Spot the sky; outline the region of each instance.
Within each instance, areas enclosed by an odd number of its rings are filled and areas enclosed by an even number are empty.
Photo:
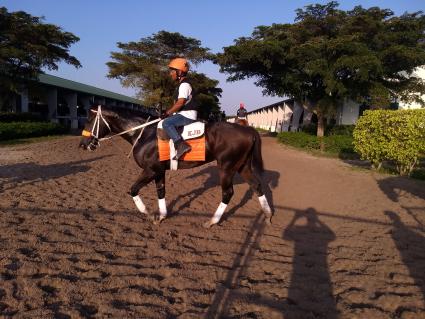
[[[0,0],[0,6],[6,7],[9,12],[21,10],[35,16],[44,16],[44,22],[58,25],[65,31],[75,34],[81,40],[70,47],[70,54],[76,57],[82,65],[80,70],[61,62],[58,71],[46,71],[46,73],[130,96],[135,96],[135,89],[124,88],[118,80],[107,78],[108,70],[106,62],[111,61],[110,52],[118,51],[117,42],[139,41],[160,31],[178,32],[185,36],[200,40],[202,46],[210,48],[212,53],[222,52],[224,47],[232,45],[237,38],[251,35],[256,26],[277,23],[293,23],[296,9],[312,4],[319,3],[324,4],[329,1],[249,0],[187,0],[183,1],[159,0],[155,1],[134,0]],[[219,81],[219,86],[223,90],[220,105],[227,115],[234,115],[241,101],[249,111],[283,100],[284,97],[263,96],[261,88],[254,85],[255,79],[233,82],[226,81],[228,75],[219,72],[219,66],[206,62],[196,67],[196,71],[204,73],[209,77]],[[406,12],[425,11],[425,0],[413,0],[398,1],[390,0],[374,0],[352,1],[339,1],[341,10],[349,10],[358,5],[368,8],[376,6],[393,10],[397,16]]]

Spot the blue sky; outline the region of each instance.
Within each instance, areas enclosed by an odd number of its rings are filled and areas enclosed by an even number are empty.
[[[71,32],[80,37],[80,41],[71,47],[70,53],[78,58],[83,67],[78,70],[63,63],[57,72],[47,72],[58,76],[134,97],[135,90],[122,87],[119,81],[105,78],[109,68],[104,64],[110,60],[110,51],[117,51],[116,43],[134,41],[147,37],[161,30],[180,33],[188,37],[196,38],[202,42],[202,46],[210,48],[213,53],[221,52],[223,47],[232,45],[234,39],[243,36],[250,36],[256,26],[277,23],[293,23],[296,9],[312,3],[325,3],[329,1],[295,1],[273,0],[252,1],[248,0],[193,0],[177,1],[159,0],[155,1],[135,0],[108,1],[104,0],[0,0],[0,6],[4,6],[10,11],[23,10],[35,16],[45,16],[45,23],[52,23],[61,26],[63,30]],[[208,62],[197,67],[197,70],[206,74],[210,77],[219,80],[223,93],[220,101],[222,109],[229,115],[234,114],[240,102],[244,102],[249,111],[281,100],[283,97],[270,97],[262,95],[262,89],[253,85],[254,79],[235,82],[226,82],[226,75],[219,72],[219,67]],[[340,1],[340,8],[348,10],[359,4],[365,7],[377,6],[391,9],[398,15],[406,12],[425,11],[425,0],[394,1],[367,0],[369,1]]]

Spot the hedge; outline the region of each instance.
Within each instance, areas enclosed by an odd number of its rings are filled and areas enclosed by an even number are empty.
[[[379,169],[385,160],[395,162],[398,171],[400,175],[410,175],[418,162],[419,158],[425,154],[425,109],[417,110],[372,110],[366,111],[362,117],[357,121],[355,129],[353,133],[355,150],[359,153],[362,159],[369,160],[373,166]]]
[[[0,123],[0,140],[9,140],[22,138],[35,137],[46,136],[51,135],[64,134],[68,131],[65,127],[59,124],[46,122],[13,122],[11,123]]]
[[[325,135],[328,136],[335,135],[339,135],[352,136],[355,125],[327,125],[325,129]],[[317,125],[315,124],[311,124],[307,125],[302,126],[302,132],[304,132],[312,135],[316,135],[317,133]]]
[[[301,148],[309,150],[320,150],[321,138],[314,135],[309,134],[302,132],[280,132],[277,136],[279,142],[295,147]],[[326,136],[322,138],[323,143],[325,152],[333,154],[346,155],[350,155],[355,154],[352,143],[353,139],[351,136],[341,135],[333,135],[331,136]]]

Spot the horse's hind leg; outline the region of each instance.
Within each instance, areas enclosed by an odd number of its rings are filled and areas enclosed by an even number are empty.
[[[167,210],[165,198],[165,171],[164,171],[160,173],[159,173],[155,176],[155,180],[158,198],[159,214],[159,222],[160,222],[166,218],[167,214]]]
[[[146,170],[145,169],[132,186],[131,185],[130,193],[136,206],[140,212],[144,214],[148,214],[146,207],[141,198],[138,194],[141,188],[148,184],[149,183],[155,178],[155,173],[152,171]]]
[[[239,171],[239,172],[243,179],[249,184],[251,188],[257,195],[261,206],[264,213],[266,217],[266,223],[270,224],[272,216],[272,211],[269,205],[266,197],[263,191],[260,179],[253,173],[251,167],[250,163],[246,163]]]
[[[218,207],[212,218],[204,224],[204,227],[208,228],[219,222],[224,212],[234,193],[233,186],[233,179],[235,172],[231,170],[224,170],[220,169],[220,176],[222,191],[222,201]]]

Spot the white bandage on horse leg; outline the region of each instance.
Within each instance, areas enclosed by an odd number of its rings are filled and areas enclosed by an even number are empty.
[[[227,206],[228,205],[222,202],[221,202],[213,216],[211,220],[214,224],[219,222]]]
[[[146,209],[146,207],[143,202],[139,195],[132,197],[134,202],[141,213],[146,214],[147,214]]]
[[[266,214],[271,214],[272,212],[265,195],[258,197],[260,204],[263,210]]]
[[[165,198],[161,198],[163,199],[158,199],[159,209],[160,216],[161,218],[165,218],[167,214],[167,209],[166,205]]]

